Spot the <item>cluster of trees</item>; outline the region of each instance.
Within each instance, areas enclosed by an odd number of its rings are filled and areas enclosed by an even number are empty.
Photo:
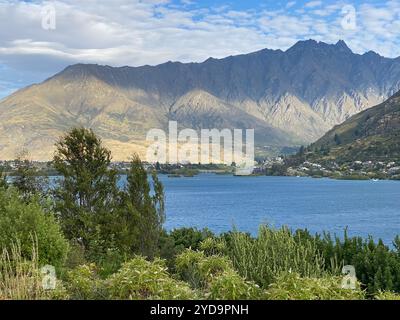
[[[81,253],[80,261],[90,261],[109,264],[116,268],[128,258],[136,254],[152,258],[158,254],[160,238],[165,217],[164,208],[164,189],[154,172],[150,182],[146,171],[137,155],[132,157],[125,186],[119,187],[120,179],[111,162],[111,152],[103,146],[101,141],[92,130],[76,127],[58,141],[53,161],[53,165],[62,178],[52,183],[55,187],[49,186],[49,182],[35,174],[35,170],[30,161],[18,158],[15,176],[11,177],[10,190],[5,190],[9,187],[2,173],[1,180],[0,217],[1,235],[13,241],[21,241],[25,243],[25,237],[38,236],[40,247],[46,241],[41,237],[42,225],[33,223],[30,230],[15,230],[13,239],[7,230],[13,219],[17,219],[14,227],[18,228],[19,220],[22,228],[23,219],[28,219],[24,212],[35,215],[35,219],[42,216],[51,217],[52,221],[47,221],[44,225],[58,225],[73,252]],[[0,241],[1,247],[7,247],[7,242]],[[11,206],[13,212],[7,213]]]

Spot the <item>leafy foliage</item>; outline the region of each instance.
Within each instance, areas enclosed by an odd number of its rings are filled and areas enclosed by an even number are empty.
[[[57,149],[54,158],[54,167],[63,177],[59,183],[59,187],[55,190],[56,210],[59,212],[64,232],[69,239],[80,242],[88,248],[98,241],[107,248],[110,239],[104,236],[102,227],[113,212],[116,193],[116,184],[117,174],[115,170],[109,169],[111,161],[111,152],[103,147],[100,139],[95,135],[93,131],[82,128],[74,128],[56,144]]]
[[[323,275],[324,271],[324,262],[323,258],[317,249],[316,245],[313,241],[306,239],[302,240],[299,235],[293,235],[289,229],[285,228],[278,230],[274,230],[266,226],[262,226],[256,239],[252,238],[248,235],[237,232],[232,235],[231,252],[230,254],[234,265],[241,275],[248,279],[253,280],[262,287],[267,288],[269,284],[273,283],[276,277],[283,273],[291,271],[299,273],[302,277],[318,277]]]
[[[31,259],[32,249],[32,242],[37,240],[38,245],[40,250],[38,258],[38,262],[43,265],[50,264],[58,267],[62,266],[65,261],[69,246],[67,241],[64,237],[54,216],[51,212],[45,212],[41,205],[37,196],[32,198],[27,202],[21,199],[20,195],[13,187],[6,190],[0,188],[0,249],[10,249],[16,242],[20,246],[22,258]]]
[[[360,300],[365,298],[365,297],[358,284],[358,288],[354,290],[341,288],[341,277],[322,277],[318,278],[300,277],[300,275],[296,273],[285,273],[276,278],[274,283],[272,283],[266,293],[266,298],[270,300]]]
[[[34,166],[32,162],[28,158],[28,152],[22,151],[14,162],[16,167],[12,181],[12,185],[19,191],[23,198],[27,201],[34,195],[42,194],[44,191],[44,187],[45,179],[42,177],[38,177],[37,170]]]
[[[181,228],[179,229],[175,229],[171,231],[170,235],[174,240],[175,246],[182,249],[190,248],[194,250],[198,250],[200,248],[200,244],[205,240],[209,238],[213,238],[214,234],[208,229],[199,230],[195,228]]]
[[[231,261],[225,256],[207,256],[201,251],[194,251],[190,249],[186,249],[184,252],[177,256],[176,261],[176,271],[182,280],[186,281],[194,288],[205,288],[213,277],[222,273],[226,270],[232,270],[233,268]]]
[[[115,299],[120,299],[139,300],[144,299],[167,300],[173,300],[192,299],[196,297],[195,293],[191,290],[187,284],[174,279],[169,275],[164,260],[156,259],[152,262],[147,261],[141,257],[137,257],[125,263],[117,273],[110,277],[108,282],[110,298]]]
[[[243,278],[235,271],[228,269],[222,273],[212,278],[210,282],[209,288],[209,292],[208,298],[212,300],[257,300],[262,298],[264,294],[263,290],[258,287],[254,282],[247,281]]]
[[[154,172],[152,176],[152,186],[148,180],[146,171],[137,155],[133,157],[127,176],[127,184],[124,190],[120,190],[117,184],[118,180],[117,171],[111,167],[111,152],[103,146],[102,142],[92,131],[82,128],[75,128],[65,135],[57,144],[57,149],[54,159],[54,166],[63,177],[55,193],[56,208],[59,213],[65,235],[72,241],[82,245],[89,260],[97,262],[103,266],[103,272],[111,273],[117,270],[123,262],[136,254],[140,254],[152,258],[158,253],[160,235],[165,217],[164,193],[163,187]]]
[[[228,249],[225,240],[220,238],[210,237],[201,242],[199,248],[202,251],[208,256],[217,255],[226,255]]]
[[[151,194],[152,189],[147,177],[147,172],[143,166],[139,157],[135,155],[131,162],[129,171],[127,175],[127,185],[125,189],[121,194],[122,202],[119,214],[123,221],[124,230],[117,230],[122,241],[121,246],[125,247],[125,251],[130,251],[153,258],[158,249],[159,240],[165,218],[164,190],[162,185],[154,171],[152,175],[153,188],[154,194]]]
[[[376,244],[371,237],[365,240],[360,237],[349,237],[346,231],[342,240],[337,236],[334,240],[328,233],[323,237],[317,236],[316,241],[319,251],[323,254],[328,268],[330,266],[329,261],[335,260],[344,265],[353,265],[356,270],[358,279],[371,295],[381,290],[400,292],[400,257],[399,250],[393,251],[380,240]],[[332,271],[332,267],[327,269]]]
[[[375,299],[378,300],[392,300],[392,301],[396,300],[400,301],[400,295],[393,292],[388,292],[380,291],[375,295]]]
[[[68,272],[66,285],[71,299],[78,300],[97,300],[106,298],[106,289],[104,281],[98,276],[97,268],[95,264],[90,264],[86,265],[82,265]]]

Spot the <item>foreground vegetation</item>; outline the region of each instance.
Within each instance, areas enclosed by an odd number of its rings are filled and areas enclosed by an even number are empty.
[[[237,231],[215,236],[211,231],[186,228],[166,232],[162,227],[165,219],[163,187],[154,172],[150,179],[138,156],[133,157],[128,170],[126,186],[122,189],[117,186],[117,171],[110,166],[111,154],[90,130],[74,129],[58,142],[53,165],[63,176],[55,190],[51,190],[30,171],[28,162],[22,161],[19,174],[9,185],[0,172],[0,299],[224,299],[396,299],[400,298],[400,238],[395,238],[392,250],[380,241],[348,237],[346,231],[342,239],[328,234],[314,236],[305,230],[275,229],[262,225],[257,238]],[[343,265],[354,265],[358,277],[353,289],[348,289],[342,285],[344,276],[341,272]],[[57,282],[48,271],[48,265],[55,267]],[[53,286],[47,288],[48,281],[53,282]]]
[[[25,256],[18,245],[13,245],[9,251],[4,248],[0,261],[0,299],[82,299],[86,300],[123,299],[141,300],[146,299],[166,300],[199,299],[226,300],[244,299],[261,300],[355,300],[366,299],[399,300],[400,296],[395,293],[392,276],[399,270],[399,260],[398,253],[392,252],[394,271],[388,265],[381,267],[379,257],[384,260],[390,259],[390,251],[363,252],[353,255],[353,259],[365,258],[369,255],[375,265],[365,265],[359,276],[355,289],[342,288],[343,275],[333,270],[332,265],[328,266],[316,243],[286,229],[275,230],[262,226],[258,238],[235,232],[218,237],[208,237],[201,241],[210,232],[191,229],[182,229],[171,232],[167,238],[175,243],[173,256],[166,259],[159,258],[149,259],[139,255],[132,255],[113,272],[100,262],[82,261],[76,265],[68,261],[58,270],[58,278],[54,290],[44,290],[42,285],[44,276],[40,268],[40,247],[33,242],[31,255]],[[255,259],[256,253],[247,260],[244,255],[253,249],[262,257]],[[361,282],[365,278],[374,283],[367,285]],[[191,243],[199,249],[184,248]],[[305,259],[301,259],[300,253],[306,253]],[[280,249],[289,249],[288,254]],[[351,250],[347,249],[347,254],[351,254]],[[69,260],[73,253],[69,252]]]

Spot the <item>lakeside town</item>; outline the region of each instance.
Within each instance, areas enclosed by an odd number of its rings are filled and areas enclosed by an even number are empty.
[[[343,164],[340,164],[334,161],[326,161],[322,163],[311,161],[304,161],[300,163],[292,163],[293,156],[279,156],[255,161],[254,169],[251,175],[284,176],[323,178],[343,179],[354,180],[367,180],[372,179],[377,180],[400,180],[400,161],[361,161],[357,160]],[[159,163],[153,164],[145,162],[143,164],[148,172],[155,170],[161,174],[165,174],[171,177],[192,177],[201,173],[213,173],[221,175],[235,174],[236,167],[234,163],[230,166],[222,164],[192,164],[188,163],[180,164],[161,164]],[[21,166],[30,167],[35,174],[49,176],[58,174],[53,167],[51,162],[32,161],[22,160],[11,160],[5,161],[0,160],[0,169],[8,175],[18,175],[18,170]],[[110,165],[122,175],[129,170],[129,162],[114,162]]]

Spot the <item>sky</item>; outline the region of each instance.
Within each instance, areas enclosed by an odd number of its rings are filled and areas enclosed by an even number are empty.
[[[300,40],[313,39],[333,44],[342,39],[355,52],[360,54],[372,50],[384,56],[393,58],[400,56],[400,0],[372,0],[368,1],[350,0],[309,0],[305,1],[247,0],[234,1],[222,0],[56,0],[47,1],[35,0],[28,1],[0,0],[0,98],[7,96],[16,90],[30,84],[42,81],[73,63],[94,63],[116,66],[156,65],[167,61],[200,62],[210,57],[218,58],[257,51],[265,48],[286,50]]]

